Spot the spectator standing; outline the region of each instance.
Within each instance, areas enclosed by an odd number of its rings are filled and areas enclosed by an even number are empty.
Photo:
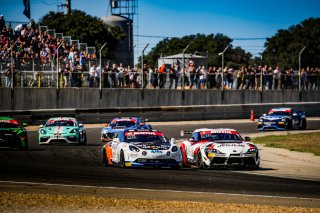
[[[261,83],[261,75],[262,67],[260,66],[258,66],[257,70],[256,68],[255,77],[255,89],[258,90],[259,90],[262,85],[260,85]]]
[[[5,71],[5,86],[9,88],[11,87],[11,83],[12,75],[11,65],[9,64],[8,63]]]
[[[68,87],[69,87],[69,80],[71,71],[70,66],[70,64],[68,63],[66,63],[65,66],[63,73],[63,76],[64,84],[63,84],[65,88]]]
[[[157,88],[158,84],[158,76],[159,72],[157,67],[156,66],[153,70],[152,75],[152,83],[151,83],[153,88],[155,88],[153,89]]]
[[[166,74],[165,76],[166,69],[166,65],[164,64],[163,63],[159,69],[159,76],[158,74],[159,80],[159,87],[160,89],[164,88],[165,84],[165,80]]]
[[[129,88],[130,86],[130,79],[129,75],[132,71],[131,67],[129,64],[126,69],[124,71],[124,83],[126,88]]]
[[[175,81],[176,75],[176,70],[174,65],[172,64],[169,71],[169,80],[170,84],[169,85],[169,89],[171,89],[174,81]]]
[[[228,86],[227,87],[228,89],[232,89],[233,88],[234,78],[234,72],[233,68],[229,68],[228,70],[227,77]]]
[[[107,64],[104,69],[103,72],[103,87],[106,88],[110,88],[110,84],[109,77],[111,70],[109,64]]]
[[[177,89],[179,78],[181,70],[181,66],[180,68],[179,64],[176,64],[176,69],[174,81],[175,81],[175,89]]]
[[[89,86],[91,89],[94,85],[94,82],[97,71],[96,72],[96,67],[95,63],[92,63],[92,64],[89,71]]]
[[[148,83],[148,79],[147,79],[149,75],[149,69],[147,65],[145,64],[144,63],[142,71],[143,77],[143,83],[142,81],[143,85],[143,88],[146,88]]]
[[[247,70],[249,78],[249,82],[248,89],[254,89],[255,85],[255,72],[253,67],[251,66],[249,66]]]
[[[5,19],[4,21],[4,17],[1,13],[0,18],[0,33],[5,27],[6,29]]]
[[[118,69],[118,86],[119,88],[123,88],[124,86],[124,72],[125,70],[122,63],[120,63]]]
[[[199,73],[200,89],[204,89],[206,84],[206,74],[207,76],[206,70],[204,66],[202,66]]]
[[[113,64],[112,67],[110,76],[111,82],[111,86],[112,88],[116,88],[117,87],[117,83],[116,74],[118,73],[117,64]]]
[[[281,72],[278,66],[277,66],[275,70],[273,71],[274,85],[274,89],[277,90],[278,88],[279,83],[281,75]]]
[[[214,79],[215,81],[214,76],[214,71],[213,67],[210,66],[208,70],[207,79],[207,87],[208,89],[212,89],[214,86]]]
[[[192,61],[191,61],[189,65],[189,69],[188,70],[190,78],[190,88],[191,90],[194,84],[195,84],[195,80],[196,70]]]

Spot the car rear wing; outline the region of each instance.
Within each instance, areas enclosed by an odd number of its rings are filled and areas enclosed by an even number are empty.
[[[182,137],[184,137],[185,133],[186,135],[190,135],[194,132],[192,131],[187,131],[181,130],[180,135]]]

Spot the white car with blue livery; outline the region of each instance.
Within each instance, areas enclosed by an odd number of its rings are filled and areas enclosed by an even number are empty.
[[[129,130],[125,130],[121,132],[117,133],[116,137],[112,141],[108,142],[103,146],[102,151],[102,162],[105,166],[109,166],[113,165],[123,167],[162,167],[179,168],[181,161],[181,155],[180,150],[178,146],[174,144],[174,139],[168,140],[162,132],[156,130],[134,129]]]

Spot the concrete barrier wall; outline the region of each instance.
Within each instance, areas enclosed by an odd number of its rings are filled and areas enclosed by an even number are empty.
[[[9,88],[1,88],[0,91],[0,110],[11,110],[11,89]]]
[[[263,91],[263,92],[252,90],[229,90],[225,91],[215,90],[170,90],[166,89],[162,90],[157,89],[153,90],[151,89],[146,90],[134,89],[102,89],[100,98],[100,90],[95,88],[90,89],[86,88],[63,88],[58,91],[54,88],[15,88],[12,96],[11,89],[5,88],[0,88],[0,110],[21,110],[44,109],[65,109],[69,108],[76,109],[101,109],[119,107],[148,107],[171,106],[213,105],[228,104],[284,103],[293,102],[320,102],[320,91],[303,91],[300,95],[298,91]]]

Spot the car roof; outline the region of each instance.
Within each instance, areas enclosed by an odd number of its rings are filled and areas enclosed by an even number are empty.
[[[197,129],[193,132],[211,131],[233,131],[238,132],[234,129],[228,128],[199,128],[201,129]]]
[[[48,120],[48,121],[51,120],[55,121],[60,120],[69,120],[76,121],[76,118],[72,117],[53,117],[49,119]]]
[[[14,118],[8,117],[2,116],[4,117],[0,117],[0,120],[14,120]]]
[[[154,132],[163,133],[161,131],[153,129],[126,129],[122,132]]]
[[[274,112],[278,111],[283,112],[291,112],[292,110],[292,108],[273,108],[269,111]]]
[[[140,118],[134,117],[121,117],[117,118],[113,118],[111,121],[111,122],[122,121],[120,120],[127,121],[136,121]]]

